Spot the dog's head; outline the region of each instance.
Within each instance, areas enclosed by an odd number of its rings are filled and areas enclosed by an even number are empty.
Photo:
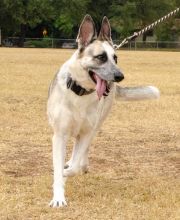
[[[97,37],[96,27],[90,15],[86,15],[83,20],[80,26],[79,31],[77,38],[78,45],[79,51],[79,56],[81,65],[86,71],[89,75],[91,79],[96,85],[96,89],[99,97],[101,97],[105,91],[107,87],[110,82],[119,82],[124,79],[124,77],[117,65],[117,57],[114,50],[112,41],[111,36],[111,29],[110,24],[107,18],[108,17],[104,17],[102,23],[100,31]]]

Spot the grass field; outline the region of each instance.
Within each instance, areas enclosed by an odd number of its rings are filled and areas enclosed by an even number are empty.
[[[70,50],[40,49],[22,49],[0,48],[0,184],[0,220],[19,220],[49,220],[53,219],[94,220],[98,219],[105,220],[180,220],[180,156],[179,152],[180,146],[180,52],[151,52],[119,51],[118,55],[120,64],[126,79],[121,83],[123,86],[154,85],[160,89],[162,97],[158,100],[135,102],[115,102],[111,113],[97,136],[93,141],[90,152],[90,172],[85,175],[80,175],[69,179],[66,186],[66,196],[69,205],[65,208],[54,209],[47,207],[52,195],[52,173],[51,142],[52,132],[48,124],[46,116],[46,106],[48,86],[54,74],[62,63],[74,52]],[[70,154],[72,139],[68,146],[68,158]]]

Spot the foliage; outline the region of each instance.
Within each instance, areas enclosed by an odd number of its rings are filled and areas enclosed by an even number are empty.
[[[91,0],[48,0],[0,0],[0,27],[4,36],[20,36],[21,38],[26,37],[29,32],[32,33],[34,28],[40,28],[47,27],[49,36],[52,36],[64,38],[74,38],[76,37],[79,25],[83,17],[86,13],[91,14],[95,21],[99,30],[101,18],[105,15],[109,18],[112,26],[112,30],[113,38],[125,37],[137,30],[142,28],[179,6],[179,0],[136,0],[97,0],[99,1]],[[155,32],[158,39],[168,40],[169,39],[177,39],[177,33],[175,38],[174,33],[171,29],[176,25],[174,22],[175,18],[162,25],[159,25]],[[177,31],[178,34],[179,29]]]
[[[62,35],[68,38],[69,37],[76,37],[74,36],[73,36],[73,32],[77,30],[78,26],[81,21],[82,17],[87,13],[87,7],[90,1],[91,0],[70,0],[72,1],[67,0],[63,0],[61,1],[59,1],[56,2],[55,0],[54,5],[56,16],[56,18],[54,22],[54,26],[60,31]]]
[[[53,12],[54,10],[49,0],[16,0],[17,1],[11,0],[1,0],[0,7],[1,5],[0,12],[3,12],[0,17],[0,25],[4,32],[16,34],[16,33],[21,36],[25,36],[28,27],[32,28],[39,24],[43,21],[47,20],[50,21],[53,17]]]
[[[136,21],[136,11],[135,4],[134,2],[126,1],[126,3],[119,2],[121,3],[119,4],[118,5],[115,1],[112,5],[110,9],[112,27],[115,31],[124,37],[126,36],[134,29]]]
[[[52,47],[52,40],[47,38],[43,38],[43,40],[31,40],[27,41],[24,43],[24,47],[32,48],[36,47],[34,48],[48,48]]]
[[[176,8],[176,2],[173,0],[172,1],[166,0],[150,0],[152,1],[146,0],[129,0],[127,1],[114,1],[114,2],[111,7],[111,13],[114,14],[112,21],[113,28],[124,37],[125,37],[133,32],[133,31],[141,29],[167,13],[172,10]]]
[[[15,0],[17,1],[11,0],[4,0],[7,10],[11,12],[11,16],[15,23],[18,24],[23,24],[31,26],[29,27],[34,27],[38,24],[47,19],[48,20],[52,18],[53,16],[53,9],[51,5],[49,0],[27,0],[29,1],[23,0]]]

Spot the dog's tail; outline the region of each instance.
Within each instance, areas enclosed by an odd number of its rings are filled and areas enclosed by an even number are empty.
[[[160,93],[158,89],[156,87],[152,86],[133,87],[125,87],[123,88],[117,85],[116,86],[116,91],[115,95],[116,99],[119,99],[127,101],[133,101],[149,99],[156,99],[160,97]]]

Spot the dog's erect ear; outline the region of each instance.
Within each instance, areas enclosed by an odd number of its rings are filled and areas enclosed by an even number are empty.
[[[105,40],[111,42],[112,42],[111,35],[111,29],[109,21],[107,17],[105,16],[102,21],[102,23],[100,31],[98,38],[98,39],[103,41]]]
[[[78,35],[76,41],[78,42],[78,46],[81,47],[86,47],[93,39],[97,38],[95,26],[94,22],[91,16],[87,14],[84,18],[80,26]]]

